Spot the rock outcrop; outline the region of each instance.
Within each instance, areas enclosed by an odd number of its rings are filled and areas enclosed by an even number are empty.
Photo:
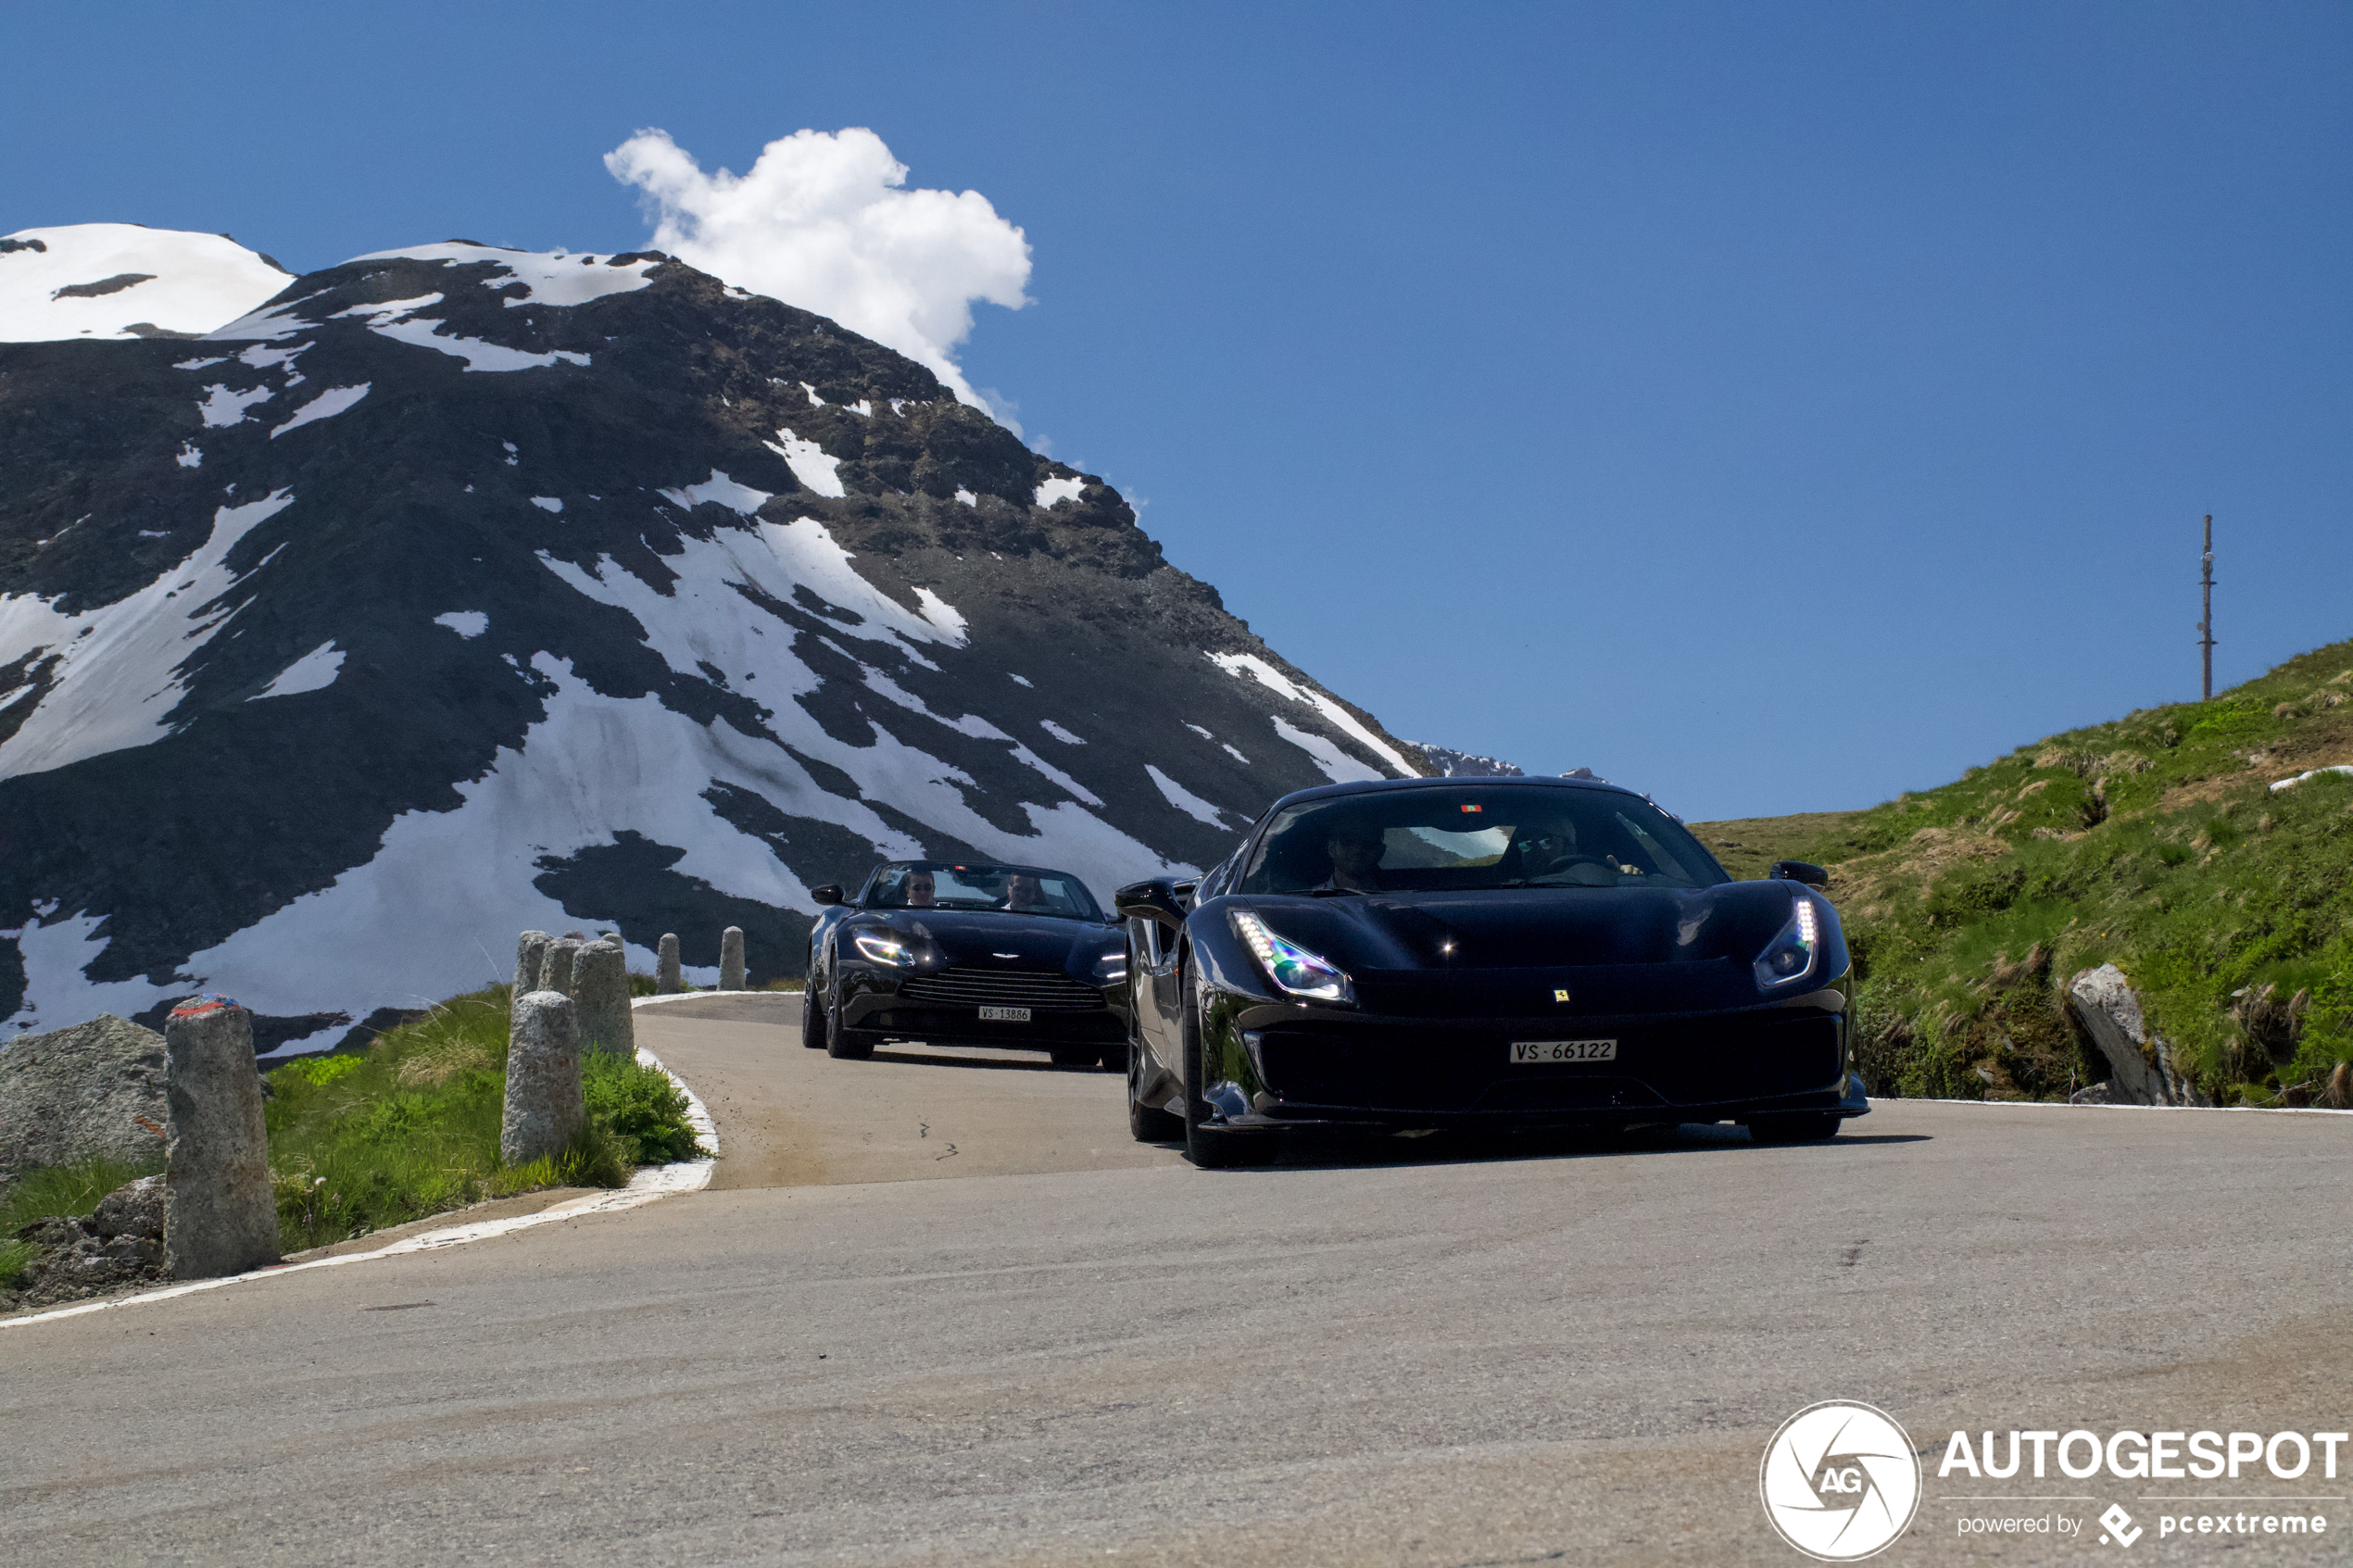
[[[136,1165],[161,1162],[168,1131],[163,1035],[113,1015],[102,1015],[80,1025],[10,1041],[0,1051],[0,1174],[98,1156]]]
[[[2172,1062],[2170,1046],[2148,1029],[2139,998],[2122,972],[2111,963],[2076,974],[2068,990],[2070,1005],[2111,1067],[2112,1078],[2072,1096],[2075,1102],[2208,1107],[2212,1103]]]

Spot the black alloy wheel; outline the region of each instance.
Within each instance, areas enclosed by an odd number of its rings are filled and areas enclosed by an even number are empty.
[[[1164,1109],[1143,1105],[1139,1098],[1143,1067],[1147,1055],[1139,1043],[1131,1041],[1124,1047],[1126,1057],[1126,1067],[1127,1109],[1131,1134],[1137,1142],[1162,1143],[1179,1141],[1187,1135],[1183,1118]]]
[[[1791,1144],[1825,1141],[1836,1137],[1843,1119],[1828,1112],[1785,1114],[1755,1118],[1748,1123],[1752,1141],[1758,1144]]]
[[[824,1046],[828,1055],[837,1060],[866,1060],[871,1058],[882,1036],[875,1031],[849,1027],[839,1022],[839,1008],[837,1004],[828,1010],[828,1037]]]
[[[804,1047],[814,1049],[823,1049],[827,1047],[827,1021],[823,1010],[816,1003],[818,984],[813,972],[804,986],[801,1028]]]
[[[1181,1023],[1185,1073],[1183,1091],[1183,1134],[1188,1160],[1200,1169],[1228,1169],[1265,1164],[1275,1154],[1271,1134],[1256,1135],[1222,1129],[1212,1124],[1212,1110],[1199,1092],[1205,1073],[1198,997],[1188,977],[1180,974],[1179,985],[1183,999]]]

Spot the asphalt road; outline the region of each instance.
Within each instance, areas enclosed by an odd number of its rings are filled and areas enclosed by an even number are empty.
[[[2353,1482],[1940,1481],[1935,1473],[1951,1429],[2343,1431],[2353,1425],[2348,1124],[2339,1117],[1886,1104],[1833,1145],[1761,1148],[1732,1128],[1536,1148],[1448,1148],[1436,1139],[1304,1151],[1272,1170],[1205,1173],[1126,1138],[1115,1077],[902,1057],[853,1064],[803,1050],[786,1027],[645,1011],[647,1038],[711,1105],[728,1151],[712,1191],[453,1249],[303,1273],[0,1333],[0,1562],[593,1563],[1799,1564],[1758,1504],[1758,1461],[1783,1419],[1821,1399],[1868,1399],[1906,1424],[1929,1474],[1914,1530],[1877,1562],[2344,1562],[2353,1538]],[[2202,1508],[2322,1513],[2323,1537],[2160,1537],[2152,1494],[2272,1498]],[[2082,1536],[1960,1537],[1962,1517],[2092,1517],[2117,1501],[2147,1531],[2127,1554]]]

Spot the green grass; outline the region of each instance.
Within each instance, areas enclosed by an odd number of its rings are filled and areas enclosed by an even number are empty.
[[[557,1185],[623,1185],[635,1165],[690,1157],[695,1150],[684,1098],[666,1075],[631,1060],[597,1053],[584,1059],[584,1092],[591,1116],[581,1138],[560,1154],[512,1168],[498,1162],[509,1016],[508,989],[499,985],[441,1004],[425,1018],[386,1032],[363,1052],[296,1061],[272,1071],[268,1128],[283,1248],[290,1251],[320,1246],[486,1199]]]
[[[1773,858],[1808,859],[1828,866],[1858,968],[1858,1056],[1875,1093],[2053,1099],[2108,1073],[2063,1008],[2064,986],[2081,970],[2112,960],[2128,974],[2180,1064],[2221,1103],[2335,1103],[2344,1098],[2353,1053],[2353,778],[2330,774],[2274,794],[2268,784],[2317,766],[2353,761],[2353,642],[2316,650],[2209,701],[2143,710],[2115,722],[2054,735],[1969,771],[1961,780],[1860,811],[1693,825],[1738,874],[1758,874]],[[2250,1017],[2237,997],[2268,985],[2280,1011]],[[2306,1000],[2289,1025],[2284,1005],[2300,994]]]
[[[17,1233],[26,1225],[49,1217],[86,1218],[106,1196],[127,1183],[161,1171],[161,1161],[137,1165],[94,1157],[79,1161],[25,1172],[0,1195],[0,1287],[13,1288],[21,1282],[22,1272],[38,1252],[32,1245],[17,1239]]]

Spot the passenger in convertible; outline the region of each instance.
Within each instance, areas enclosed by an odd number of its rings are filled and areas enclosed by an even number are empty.
[[[936,907],[936,884],[934,875],[930,871],[917,868],[908,873],[902,887],[906,907],[926,909]]]

